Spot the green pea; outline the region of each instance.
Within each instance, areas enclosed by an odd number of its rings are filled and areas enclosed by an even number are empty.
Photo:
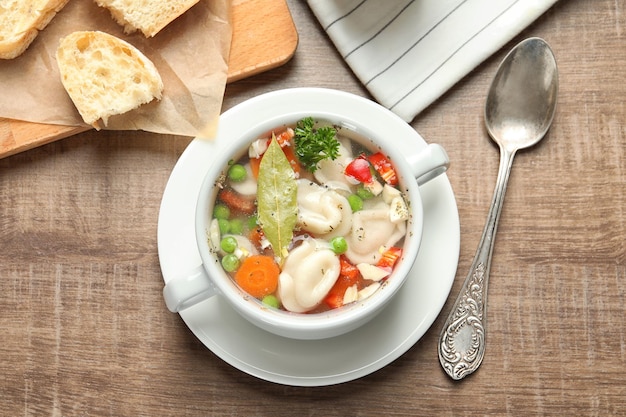
[[[230,222],[226,219],[217,218],[220,232],[221,236],[230,232]]]
[[[230,216],[230,210],[226,205],[222,204],[216,204],[213,211],[213,217],[219,219],[228,219]]]
[[[258,224],[256,215],[253,215],[249,217],[248,216],[247,223],[248,230],[252,230],[257,227]]]
[[[280,302],[276,296],[272,294],[270,294],[263,297],[262,302],[264,304],[274,308],[279,308],[280,306]]]
[[[228,253],[233,253],[237,247],[238,243],[236,239],[232,236],[226,236],[221,240],[220,245],[221,249]]]
[[[347,198],[351,208],[352,212],[356,212],[362,209],[363,207],[363,201],[361,197],[360,197],[356,194],[351,194]]]
[[[364,200],[372,198],[374,195],[372,192],[361,184],[360,184],[357,189],[356,193],[360,198]]]
[[[236,182],[241,182],[245,180],[247,176],[247,172],[244,166],[240,164],[234,164],[229,168],[228,173],[228,178],[233,181]]]
[[[238,257],[236,255],[232,254],[227,254],[222,258],[221,263],[224,270],[228,272],[232,272],[236,271],[239,267],[240,265],[240,261]]]
[[[330,240],[331,247],[334,253],[338,255],[345,253],[347,250],[348,245],[344,237],[340,236],[337,236]]]
[[[230,233],[235,234],[242,234],[243,232],[243,222],[241,219],[235,218],[237,219],[231,219],[230,222]]]

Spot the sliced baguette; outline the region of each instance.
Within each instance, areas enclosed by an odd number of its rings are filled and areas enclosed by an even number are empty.
[[[64,7],[69,0],[1,0],[0,5],[0,59],[12,59],[17,57],[23,53],[37,36],[39,31],[45,28],[56,14],[59,11]]]
[[[133,1],[123,0],[94,0],[98,5],[108,9],[113,17],[124,29],[126,33],[131,33],[139,30],[147,37],[152,37],[174,20],[196,4],[200,0],[137,0]]]
[[[125,113],[153,100],[154,98],[161,99],[163,88],[163,82],[154,64],[132,45],[112,35],[97,31],[81,31],[72,33],[61,39],[56,55],[63,85],[85,122],[98,129],[102,128],[101,121],[105,127],[110,116]]]

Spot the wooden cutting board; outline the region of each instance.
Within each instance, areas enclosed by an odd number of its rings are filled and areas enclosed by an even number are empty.
[[[232,13],[233,36],[229,61],[228,83],[280,66],[289,60],[295,52],[298,42],[298,34],[285,0],[233,0]],[[3,118],[0,118],[0,158],[11,155],[67,137],[91,129],[88,127],[65,126],[33,123]]]

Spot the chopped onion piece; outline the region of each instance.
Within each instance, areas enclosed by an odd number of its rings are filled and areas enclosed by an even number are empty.
[[[370,264],[366,263],[361,263],[356,266],[365,280],[379,281],[388,276],[390,272],[386,270]]]
[[[342,303],[344,305],[351,303],[357,300],[358,298],[358,289],[356,284],[348,288],[345,291]]]
[[[383,187],[382,195],[384,203],[390,204],[395,197],[401,196],[401,192],[398,189],[386,184]]]
[[[264,154],[268,147],[268,140],[264,138],[262,138],[254,141],[250,146],[248,150],[248,156],[251,158],[259,158]]]
[[[375,180],[371,181],[373,182],[367,183],[363,183],[363,186],[367,189],[375,196],[376,196],[380,195],[383,191],[383,186],[379,181]]]
[[[210,246],[215,250],[220,250],[221,235],[219,227],[219,223],[217,219],[213,218],[209,226],[209,240]]]
[[[409,216],[409,211],[407,206],[403,198],[400,195],[393,198],[390,205],[390,221],[395,224],[408,220]]]

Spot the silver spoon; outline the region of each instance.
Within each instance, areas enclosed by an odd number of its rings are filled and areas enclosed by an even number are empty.
[[[490,87],[485,106],[485,121],[488,132],[500,149],[500,165],[492,203],[483,233],[468,275],[444,325],[438,345],[439,360],[446,373],[455,380],[459,380],[475,371],[481,364],[485,351],[487,291],[493,245],[509,176],[515,154],[518,150],[532,146],[541,140],[551,125],[555,112],[558,87],[558,75],[555,57],[547,43],[540,38],[529,38],[518,44],[503,60]]]

